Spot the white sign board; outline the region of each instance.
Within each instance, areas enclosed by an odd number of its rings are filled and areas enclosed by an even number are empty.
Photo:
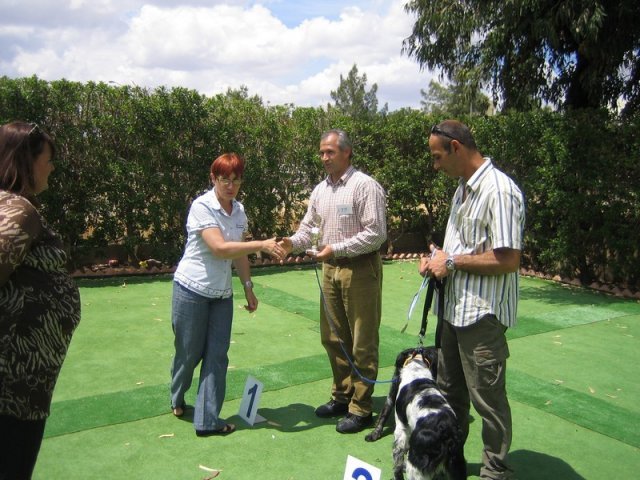
[[[380,480],[381,476],[381,469],[370,465],[356,458],[349,455],[347,461],[343,480]]]
[[[243,396],[238,415],[250,425],[252,426],[256,423],[264,422],[266,419],[257,414],[260,399],[263,388],[263,383],[251,376],[248,376],[245,384]]]

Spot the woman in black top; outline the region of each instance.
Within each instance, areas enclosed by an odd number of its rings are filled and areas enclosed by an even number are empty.
[[[66,269],[67,258],[61,239],[48,225],[38,210],[37,195],[48,188],[48,177],[54,169],[52,160],[56,151],[52,139],[36,125],[22,122],[14,122],[0,126],[0,475],[0,479],[30,479],[40,447],[55,385],[73,333],[80,319],[80,301],[78,289]]]

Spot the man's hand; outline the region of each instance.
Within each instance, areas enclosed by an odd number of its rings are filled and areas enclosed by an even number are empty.
[[[330,259],[334,256],[332,247],[329,245],[325,245],[319,252],[315,257],[316,260],[322,262]]]
[[[421,276],[427,275],[431,277],[435,277],[438,280],[445,277],[449,274],[449,270],[446,267],[446,259],[448,258],[448,254],[443,251],[434,244],[430,244],[429,249],[430,247],[431,254],[421,259],[419,267],[419,272]]]
[[[282,260],[284,260],[291,252],[293,248],[292,240],[288,237],[283,237],[279,242],[278,240],[278,245],[280,248],[284,250],[284,255],[282,256]]]
[[[285,250],[286,254],[288,254],[292,252],[293,246],[291,239],[288,237],[282,237],[280,241],[278,243],[279,246]]]
[[[521,254],[520,250],[505,248],[498,248],[478,254],[460,254],[455,256],[455,269],[477,275],[500,275],[517,272],[520,264],[520,258]],[[449,255],[432,244],[430,246],[431,252],[430,256],[422,258],[419,267],[419,273],[423,276],[428,275],[440,279],[450,274],[450,272],[446,267],[446,261]]]

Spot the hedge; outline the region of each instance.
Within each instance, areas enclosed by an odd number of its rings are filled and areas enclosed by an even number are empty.
[[[289,233],[302,216],[310,190],[324,176],[317,154],[320,133],[334,126],[348,130],[354,142],[354,164],[379,180],[388,193],[389,251],[406,233],[424,239],[423,249],[429,240],[442,241],[455,182],[432,169],[427,140],[429,127],[443,119],[409,108],[365,118],[351,118],[332,108],[313,108],[290,105],[270,106],[244,88],[209,97],[185,88],[153,89],[88,82],[84,84],[64,80],[49,82],[34,77],[17,79],[0,78],[0,122],[18,119],[37,123],[54,136],[59,153],[50,189],[41,196],[46,217],[63,236],[75,266],[88,254],[116,244],[125,246],[130,262],[141,260],[141,248],[170,265],[178,261],[185,241],[184,224],[190,201],[208,187],[208,169],[212,160],[223,152],[236,151],[247,159],[247,172],[240,196],[247,210],[252,237],[261,238]],[[528,203],[523,266],[536,270],[578,278],[585,283],[598,280],[639,288],[640,280],[638,265],[640,246],[640,115],[622,122],[608,111],[557,112],[538,110],[527,112],[506,112],[495,116],[461,118],[471,127],[482,152],[488,155],[522,187]]]

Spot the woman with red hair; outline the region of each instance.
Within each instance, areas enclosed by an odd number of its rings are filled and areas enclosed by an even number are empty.
[[[184,395],[190,387],[196,366],[201,363],[198,392],[194,408],[193,422],[197,436],[233,433],[236,427],[219,418],[225,395],[228,358],[233,312],[232,263],[243,285],[249,313],[255,311],[258,305],[251,280],[248,254],[262,251],[281,260],[286,254],[274,239],[250,241],[243,241],[247,226],[247,218],[242,204],[236,200],[243,178],[245,164],[243,158],[233,152],[219,156],[211,165],[210,178],[213,188],[193,201],[187,219],[187,241],[184,253],[174,275],[172,310],[172,324],[175,337],[175,354],[172,367],[171,398],[173,415],[180,417],[184,414],[185,406]]]

